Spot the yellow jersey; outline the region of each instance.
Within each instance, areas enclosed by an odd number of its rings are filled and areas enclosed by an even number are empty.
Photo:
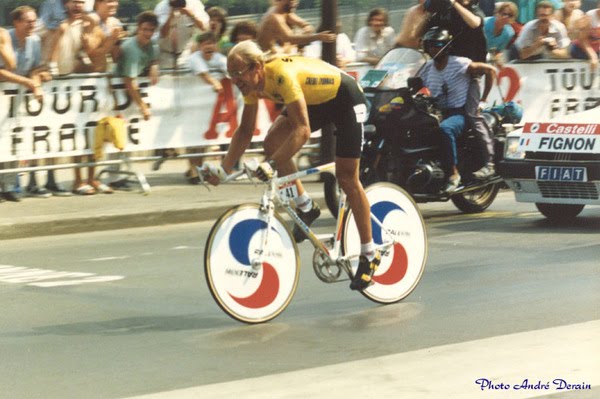
[[[281,56],[273,59],[265,64],[265,85],[262,93],[252,93],[244,97],[244,104],[256,104],[259,97],[267,98],[277,103],[289,104],[298,100],[303,97],[308,105],[322,104],[335,98],[341,83],[341,70],[334,66],[321,60],[297,56]]]

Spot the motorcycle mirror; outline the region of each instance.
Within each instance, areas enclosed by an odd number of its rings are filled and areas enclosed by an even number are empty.
[[[411,77],[407,79],[407,83],[408,87],[410,90],[411,94],[414,94],[424,87],[423,81],[421,77]]]

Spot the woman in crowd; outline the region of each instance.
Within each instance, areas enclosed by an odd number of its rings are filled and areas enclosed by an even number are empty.
[[[515,20],[518,14],[518,10],[515,4],[511,2],[502,2],[497,7],[494,16],[485,18],[484,25],[484,31],[487,42],[487,51],[491,56],[494,63],[502,65],[503,61],[503,51],[507,49],[510,42],[515,35],[515,31],[511,25]]]

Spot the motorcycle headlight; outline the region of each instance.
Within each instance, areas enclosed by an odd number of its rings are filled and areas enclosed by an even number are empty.
[[[507,137],[505,147],[505,151],[504,155],[505,159],[525,159],[525,152],[519,150],[519,145],[520,137]]]

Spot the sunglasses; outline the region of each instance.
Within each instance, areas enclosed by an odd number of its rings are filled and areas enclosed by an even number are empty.
[[[252,66],[253,65],[247,65],[245,68],[239,71],[229,71],[229,74],[231,78],[238,78],[240,77],[249,70]]]
[[[507,18],[511,18],[515,16],[511,13],[501,13],[500,16]]]

